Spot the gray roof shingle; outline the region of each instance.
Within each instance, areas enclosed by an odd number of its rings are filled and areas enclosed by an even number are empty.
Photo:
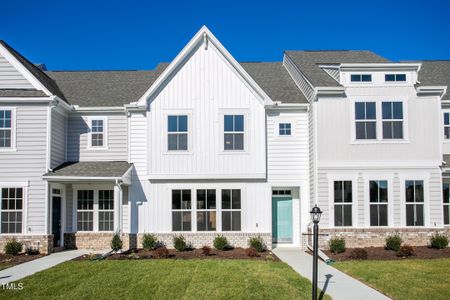
[[[0,97],[44,97],[47,95],[42,91],[34,89],[0,89]]]
[[[447,86],[447,93],[443,96],[442,100],[450,100],[450,60],[432,60],[428,61],[421,61],[422,65],[419,73],[418,78],[420,82],[420,85],[443,86]]]
[[[43,85],[47,88],[50,93],[59,97],[65,101],[67,101],[59,88],[53,80],[45,74],[42,70],[32,63],[5,42],[2,40],[0,40],[0,44],[8,50],[27,70]]]
[[[390,61],[370,51],[364,50],[325,50],[311,51],[305,50],[307,51],[286,51],[286,53],[314,87],[330,86],[332,87],[341,85],[318,66],[320,65],[350,63],[385,63]]]
[[[52,171],[43,175],[51,177],[55,176],[78,177],[122,177],[130,168],[132,164],[125,161],[91,161],[89,162],[68,162],[64,163],[57,167]]]
[[[267,94],[273,101],[280,101],[284,103],[308,103],[307,99],[299,89],[281,62],[246,62],[244,63],[240,63],[245,70]]]

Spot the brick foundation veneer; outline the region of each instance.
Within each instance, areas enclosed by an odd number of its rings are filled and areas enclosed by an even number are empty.
[[[201,233],[179,232],[176,233],[170,233],[160,234],[162,233],[155,234],[158,240],[159,241],[165,244],[167,248],[173,248],[173,236],[178,235],[182,235],[186,238],[186,242],[195,248],[200,248],[206,245],[213,247],[213,242],[215,237],[219,235],[224,235],[227,239],[229,244],[234,247],[248,248],[248,240],[252,237],[261,236],[263,239],[268,250],[272,250],[272,238],[271,233],[227,233],[207,232]],[[139,233],[137,238],[137,242],[138,248],[142,248],[143,233]]]
[[[334,237],[344,238],[346,243],[346,247],[350,248],[365,247],[383,247],[387,236],[399,234],[403,240],[404,243],[414,246],[423,246],[428,245],[431,236],[437,233],[447,235],[450,239],[450,228],[339,228],[319,228],[319,247],[322,249],[329,249],[328,241]],[[308,238],[310,245],[312,245],[312,235],[304,236],[304,237]],[[312,229],[309,229],[309,233],[312,233]]]
[[[53,252],[53,235],[10,235],[6,236],[0,236],[0,252],[4,254],[4,248],[7,242],[15,238],[19,242],[23,243],[23,252],[27,247],[31,247],[35,249],[39,249],[40,254],[48,254]]]
[[[102,250],[106,250],[112,248],[110,246],[113,235],[114,234],[110,232],[106,233],[93,232],[91,233],[85,232],[81,233],[64,233],[64,244],[65,248],[70,249],[83,249]],[[131,248],[136,248],[136,234],[131,234],[125,233],[121,236],[123,243],[123,250],[127,250]]]

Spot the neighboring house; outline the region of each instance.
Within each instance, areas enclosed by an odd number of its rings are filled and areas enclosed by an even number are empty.
[[[387,233],[401,232],[409,243],[424,244],[431,233],[444,230],[448,220],[448,183],[444,201],[442,197],[442,164],[446,114],[442,115],[443,96],[450,78],[427,70],[427,62],[392,63],[369,51],[287,51],[282,62],[264,63],[238,63],[207,28],[203,27],[170,64],[161,63],[152,71],[46,71],[44,66],[35,66],[5,43],[0,41],[0,155],[1,223],[0,246],[13,237],[44,252],[50,252],[55,247],[108,249],[114,231],[120,233],[126,248],[141,246],[143,233],[154,233],[170,247],[174,234],[183,234],[195,248],[211,243],[218,234],[226,236],[232,245],[246,247],[249,237],[260,235],[270,249],[273,243],[300,246],[307,242],[310,209],[316,202],[324,212],[320,226],[329,236],[344,235],[350,245],[381,245]],[[440,72],[448,75],[449,65],[442,62]]]

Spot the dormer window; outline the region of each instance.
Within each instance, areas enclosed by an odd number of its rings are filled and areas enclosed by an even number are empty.
[[[372,75],[370,74],[351,74],[351,82],[372,82]]]
[[[405,82],[406,80],[406,74],[385,74],[385,81],[388,82]]]

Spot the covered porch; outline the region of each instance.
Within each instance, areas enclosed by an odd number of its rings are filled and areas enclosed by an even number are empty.
[[[95,162],[79,162],[65,163],[57,167],[51,172],[45,174],[42,178],[48,182],[49,195],[47,211],[48,230],[53,236],[53,247],[71,249],[91,249],[96,250],[109,249],[111,240],[114,233],[119,233],[124,243],[124,248],[128,248],[135,238],[130,238],[128,231],[128,187],[131,182],[131,176],[132,164],[123,161],[105,162],[93,161]]]

